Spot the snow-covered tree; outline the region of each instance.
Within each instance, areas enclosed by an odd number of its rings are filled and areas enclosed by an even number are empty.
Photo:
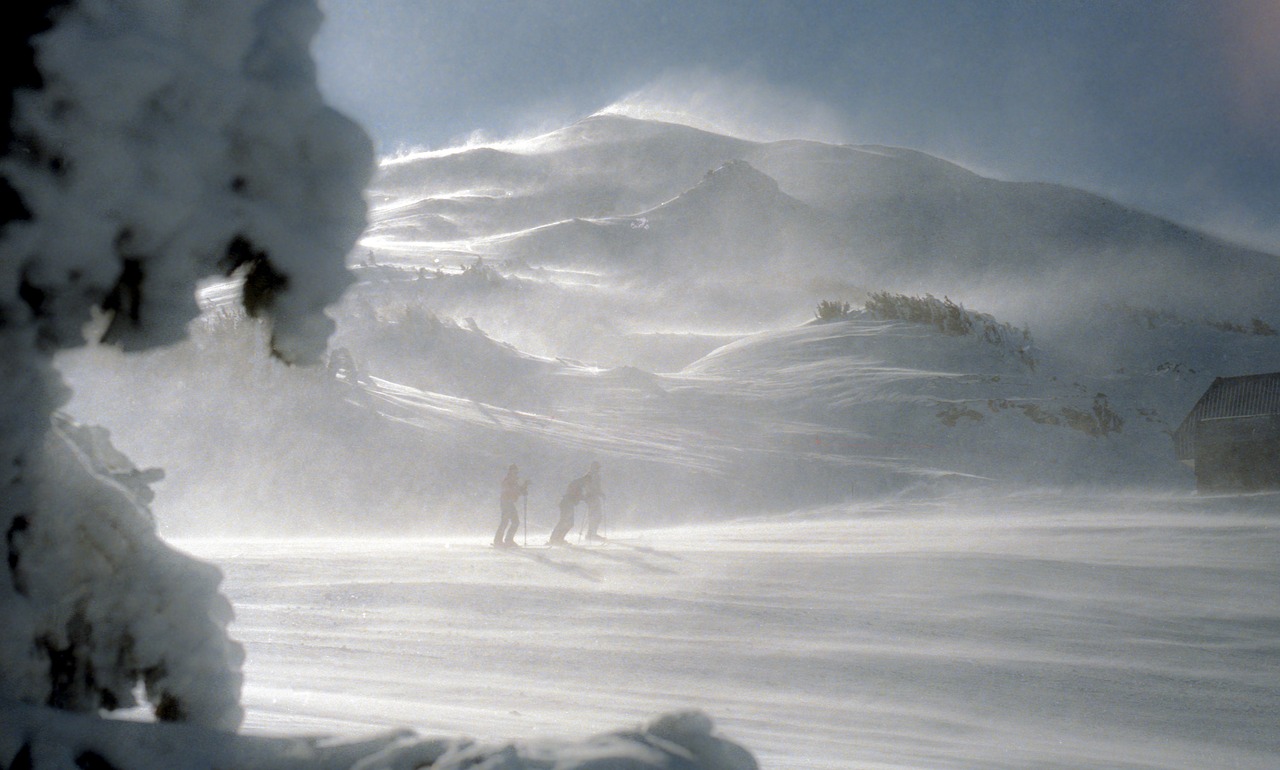
[[[580,746],[480,745],[468,740],[421,739],[402,731],[351,744],[311,739],[265,739],[231,734],[240,725],[241,647],[226,633],[232,609],[218,591],[221,573],[163,544],[147,507],[146,477],[110,446],[102,429],[75,425],[57,411],[70,395],[52,361],[57,351],[82,344],[88,327],[132,351],[180,340],[197,312],[195,282],[216,273],[241,277],[244,311],[270,325],[266,342],[273,354],[292,364],[319,360],[333,325],[323,313],[350,282],[343,261],[365,223],[364,189],[374,162],[364,131],[323,104],[308,47],[321,19],[314,0],[31,0],[8,7],[0,32],[6,57],[0,163],[0,519],[5,559],[0,589],[0,767],[153,770],[172,767],[276,769],[530,767],[756,770],[750,753],[714,735],[710,720],[696,712],[668,715],[634,730],[596,736]],[[142,691],[163,724],[96,719],[96,712],[132,705]]]
[[[159,718],[232,730],[239,724],[241,648],[226,635],[231,609],[218,592],[219,571],[173,551],[160,540],[143,500],[101,468],[93,446],[72,426],[51,419],[68,394],[51,360],[58,350],[82,344],[88,322],[98,318],[107,339],[133,350],[179,341],[196,313],[195,283],[210,275],[235,273],[244,279],[244,309],[271,322],[271,352],[290,363],[317,360],[333,325],[322,311],[339,297],[349,281],[343,259],[365,224],[363,189],[373,164],[370,141],[356,125],[323,104],[308,48],[322,18],[313,0],[43,0],[6,8],[2,155],[0,167],[0,520],[6,558],[0,594],[0,699],[81,711],[131,706],[140,684]]]

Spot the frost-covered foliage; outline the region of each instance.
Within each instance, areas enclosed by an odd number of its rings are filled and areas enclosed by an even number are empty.
[[[504,276],[498,270],[484,262],[483,258],[478,258],[474,263],[465,267],[459,277],[474,283],[485,284],[496,284],[504,281]]]
[[[321,311],[340,296],[349,281],[342,260],[365,223],[362,190],[372,165],[370,142],[358,127],[326,106],[318,93],[308,47],[321,18],[310,0],[26,2],[7,14],[3,152],[0,169],[0,353],[5,361],[0,380],[0,522],[8,558],[0,593],[0,699],[88,712],[130,705],[140,683],[159,717],[229,730],[239,725],[240,648],[226,636],[231,610],[217,592],[218,571],[172,551],[158,539],[140,487],[103,468],[117,460],[72,425],[51,429],[51,416],[69,395],[50,359],[60,349],[82,344],[85,323],[99,315],[106,338],[132,350],[179,340],[196,312],[194,283],[207,275],[237,271],[244,277],[245,311],[271,321],[270,348],[282,360],[302,362],[318,359],[333,324]]]
[[[947,298],[940,300],[929,294],[920,297],[882,292],[873,292],[865,303],[865,309],[875,317],[930,324],[946,334],[963,335],[972,333],[975,323],[975,316]]]
[[[815,318],[820,321],[831,321],[844,319],[850,315],[851,311],[851,307],[848,302],[844,302],[832,300],[822,300],[818,305],[815,311]]]
[[[94,305],[114,312],[108,337],[132,348],[177,340],[195,311],[192,283],[210,274],[239,269],[246,273],[246,307],[273,319],[275,352],[288,360],[315,360],[332,326],[320,311],[338,298],[349,280],[342,259],[365,222],[361,190],[372,164],[369,142],[357,126],[322,104],[307,47],[321,19],[314,4],[281,0],[242,0],[228,4],[83,1],[59,10],[54,28],[32,40],[43,88],[16,93],[13,125],[18,147],[6,157],[2,171],[29,211],[29,221],[11,224],[5,238],[6,258],[43,339],[59,345],[79,344],[82,326]]]
[[[133,468],[120,467],[118,458],[101,453],[102,439],[93,440],[95,431],[60,420],[46,438],[46,448],[34,472],[35,515],[15,522],[9,529],[9,569],[15,592],[22,597],[3,632],[6,664],[25,657],[31,666],[5,666],[23,692],[49,705],[76,711],[135,706],[134,687],[140,681],[159,719],[232,728],[238,722],[241,647],[227,638],[225,629],[232,616],[230,604],[217,593],[220,571],[168,548],[156,535],[154,523],[136,500],[140,491]],[[113,464],[119,469],[106,475],[102,472]]]
[[[1219,331],[1258,336],[1276,336],[1280,334],[1269,322],[1255,316],[1247,323],[1231,320],[1206,318],[1199,320],[1188,319],[1170,310],[1158,310],[1154,308],[1118,303],[1105,305],[1102,310],[1116,314],[1130,321],[1138,323],[1149,329],[1164,327],[1182,327],[1194,325],[1202,325]]]
[[[1001,399],[989,399],[987,405],[991,412],[1016,408],[1033,422],[1044,425],[1064,426],[1084,433],[1090,436],[1099,437],[1122,432],[1125,419],[1111,406],[1105,393],[1096,393],[1088,410],[1069,405],[1053,407],[1031,400]],[[947,422],[948,418],[940,414],[940,418]],[[953,419],[949,424],[955,424]],[[980,412],[977,419],[981,419]]]
[[[928,324],[946,334],[958,336],[980,333],[985,342],[1014,352],[1027,367],[1034,371],[1036,364],[1030,330],[1019,330],[1007,323],[997,321],[992,315],[970,311],[946,297],[940,300],[929,294],[921,297],[883,292],[873,292],[865,304],[865,310],[876,318]]]

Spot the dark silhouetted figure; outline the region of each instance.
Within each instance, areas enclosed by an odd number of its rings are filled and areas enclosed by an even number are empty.
[[[515,546],[515,535],[519,529],[520,521],[517,510],[516,503],[521,496],[527,496],[529,482],[526,478],[522,483],[519,478],[518,467],[513,463],[508,469],[506,476],[502,479],[500,501],[501,519],[493,541],[493,545],[510,547]]]
[[[600,481],[600,466],[598,462],[593,462],[588,473],[571,481],[560,501],[560,518],[552,532],[549,544],[565,544],[565,538],[573,526],[576,507],[579,502],[587,501],[588,515],[589,537],[596,540],[603,540],[598,531],[602,516],[602,501],[604,496]]]
[[[603,520],[603,500],[605,496],[601,485],[600,463],[592,462],[588,474],[584,477],[586,481],[583,489],[583,498],[587,507],[587,539],[599,541],[605,538],[598,532]]]
[[[584,499],[584,493],[589,474],[571,481],[560,501],[560,517],[550,536],[549,544],[562,545],[566,543],[565,537],[573,526],[576,505]]]

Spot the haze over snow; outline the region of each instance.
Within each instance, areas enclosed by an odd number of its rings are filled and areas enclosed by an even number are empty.
[[[676,124],[601,114],[531,138],[384,159],[370,189],[371,224],[351,258],[358,282],[335,309],[329,373],[287,370],[252,354],[254,326],[222,308],[217,290],[205,294],[211,308],[188,346],[152,353],[128,368],[109,350],[88,350],[63,359],[78,392],[72,411],[99,416],[140,465],[160,465],[170,472],[156,503],[173,532],[202,531],[201,516],[234,514],[249,531],[327,531],[349,525],[414,532],[467,529],[491,506],[493,469],[516,461],[538,480],[530,502],[536,518],[551,517],[562,484],[593,457],[609,467],[612,515],[620,526],[700,520],[881,496],[996,484],[1190,488],[1190,472],[1174,461],[1169,435],[1213,377],[1279,368],[1276,258],[1068,187],[996,181],[917,151],[802,141],[753,142]],[[89,365],[114,373],[126,393],[139,376],[175,391],[161,420],[148,420],[76,371]],[[911,299],[931,312],[963,314],[971,333],[909,321]],[[834,323],[810,324],[820,301],[849,302],[855,312]],[[209,467],[234,468],[234,487],[208,476]],[[236,440],[204,440],[227,430],[229,416]],[[877,313],[858,310],[880,292]]]
[[[1273,494],[1196,498],[1168,436],[1213,376],[1278,368],[1276,258],[1065,186],[1003,182],[917,150],[772,137],[766,141],[611,111],[520,139],[384,158],[369,191],[373,223],[349,258],[355,282],[325,319],[319,309],[347,283],[341,257],[356,236],[364,137],[318,104],[304,50],[319,19],[297,4],[201,6],[212,36],[178,5],[81,4],[53,43],[58,79],[89,98],[69,106],[48,93],[20,103],[42,130],[84,126],[38,118],[93,106],[120,116],[113,133],[70,130],[71,164],[22,164],[21,191],[41,190],[26,246],[79,233],[97,246],[31,262],[45,270],[10,271],[2,332],[24,368],[5,385],[7,416],[37,441],[4,443],[13,473],[38,468],[33,481],[2,500],[9,549],[3,679],[0,765],[117,767],[635,767],[752,770],[746,745],[769,767],[1274,767],[1280,547]],[[188,82],[83,66],[79,33],[110,49],[196,38],[217,60],[259,66],[197,96],[213,105],[243,93],[258,110],[213,110],[227,122],[203,125],[153,108],[189,99]],[[489,549],[499,476],[514,461],[533,482],[520,541],[537,547],[552,523],[562,488],[594,459],[604,465],[608,543],[599,547]],[[177,337],[192,305],[188,281],[141,283],[142,275],[204,274],[224,257],[247,268],[251,309],[270,309],[274,325],[244,315],[237,279],[205,285],[187,343],[126,356],[103,345],[61,352],[56,362],[76,392],[65,411],[112,434],[48,414],[66,399],[46,345],[78,343],[80,321],[113,290],[117,311],[137,310],[133,342]],[[173,147],[194,148],[206,184],[112,185],[111,206],[83,186],[117,177],[134,156],[170,172]],[[25,704],[60,701],[87,711],[128,704],[134,691],[183,727],[108,720]],[[282,221],[273,196],[331,203],[329,227],[313,228],[314,207]],[[119,212],[133,212],[155,251],[124,252]],[[163,234],[201,217],[219,247]],[[201,74],[206,58],[162,58],[180,75]],[[290,160],[336,159],[347,173],[325,174]],[[308,283],[307,261],[328,252],[327,279]],[[321,368],[289,368],[268,352],[301,360],[323,352]],[[454,738],[367,731],[400,723]],[[219,155],[229,131],[258,153]],[[167,548],[156,528],[226,573]],[[137,87],[123,94],[90,86],[102,75]],[[70,311],[40,314],[46,295]],[[267,737],[304,730],[338,738]]]

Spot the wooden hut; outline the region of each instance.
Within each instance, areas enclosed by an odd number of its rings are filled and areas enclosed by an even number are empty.
[[[1280,489],[1280,373],[1216,378],[1173,435],[1177,459],[1190,465],[1194,469],[1198,491],[1252,491],[1266,489]]]

